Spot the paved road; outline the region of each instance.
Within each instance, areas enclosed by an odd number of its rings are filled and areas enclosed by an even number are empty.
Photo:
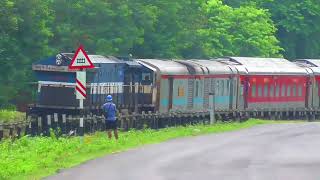
[[[265,125],[233,132],[178,139],[155,145],[150,145],[137,149],[111,155],[91,161],[77,167],[63,171],[59,174],[47,179],[57,179],[61,180],[66,179],[81,179],[137,180],[234,180],[320,180],[320,123],[302,123],[300,124],[287,124]]]

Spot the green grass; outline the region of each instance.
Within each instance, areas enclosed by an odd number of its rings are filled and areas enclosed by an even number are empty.
[[[242,123],[220,123],[213,125],[200,125],[184,127],[170,128],[162,129],[157,131],[148,129],[141,131],[132,131],[120,133],[120,138],[118,141],[112,140],[108,140],[105,133],[100,132],[93,135],[88,135],[84,137],[83,143],[80,143],[80,138],[78,137],[67,138],[43,137],[24,137],[13,142],[6,140],[0,143],[0,179],[39,179],[46,176],[51,175],[57,172],[61,169],[72,167],[88,160],[109,154],[126,150],[144,145],[162,142],[171,139],[179,137],[192,136],[203,134],[214,133],[236,130],[251,127],[260,124],[265,124],[278,122],[280,121],[268,121],[253,119]]]
[[[25,119],[25,113],[20,112],[11,110],[0,110],[0,123],[5,123],[12,122],[21,121]]]

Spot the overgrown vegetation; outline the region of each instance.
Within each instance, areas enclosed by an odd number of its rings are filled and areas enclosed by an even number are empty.
[[[1,110],[0,108],[0,123],[4,123],[20,121],[25,120],[25,113],[20,112],[12,110]]]
[[[231,122],[233,123],[219,123],[211,126],[209,125],[200,125],[184,127],[170,128],[158,130],[153,130],[147,129],[143,131],[131,131],[123,133],[120,133],[120,138],[118,141],[112,140],[108,140],[105,133],[100,132],[93,135],[88,135],[84,137],[83,143],[80,143],[79,137],[63,138],[56,138],[52,133],[52,137],[24,137],[13,142],[9,140],[6,140],[0,143],[0,179],[36,179],[53,174],[60,169],[71,167],[88,160],[104,155],[126,150],[143,145],[162,142],[173,138],[211,133],[215,133],[236,130],[238,129],[251,127],[255,125],[279,122],[280,121],[268,121],[253,119],[242,123]]]

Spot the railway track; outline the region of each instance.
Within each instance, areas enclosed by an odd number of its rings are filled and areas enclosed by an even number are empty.
[[[70,115],[54,113],[55,114],[48,114],[40,116],[36,115],[28,115],[25,120],[17,122],[0,124],[0,140],[6,138],[19,138],[24,135],[37,136],[50,136],[50,129],[58,136],[82,135],[85,133],[93,133],[97,131],[103,131],[105,127],[103,116],[89,115],[84,116],[83,128],[80,127],[80,115]],[[209,124],[210,122],[209,111],[186,112],[156,113],[148,112],[143,112],[139,114],[134,113],[130,114],[120,114],[118,117],[120,131],[127,131],[131,129],[135,129],[139,130],[148,128],[155,129],[170,127],[190,125],[191,124]],[[293,119],[315,121],[316,119],[320,119],[320,111],[314,111],[306,109],[287,109],[287,111],[278,111],[274,109],[266,109],[260,110],[246,111],[234,111],[232,112],[219,110],[215,111],[215,119],[222,122],[229,121],[236,121],[240,122],[250,118],[256,118],[278,120],[295,120]]]

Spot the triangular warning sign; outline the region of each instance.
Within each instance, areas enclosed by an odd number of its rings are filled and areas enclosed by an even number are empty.
[[[80,45],[80,46],[77,50],[69,66],[69,69],[81,69],[90,68],[94,68],[94,66],[89,58],[87,54],[84,50],[82,45]]]

